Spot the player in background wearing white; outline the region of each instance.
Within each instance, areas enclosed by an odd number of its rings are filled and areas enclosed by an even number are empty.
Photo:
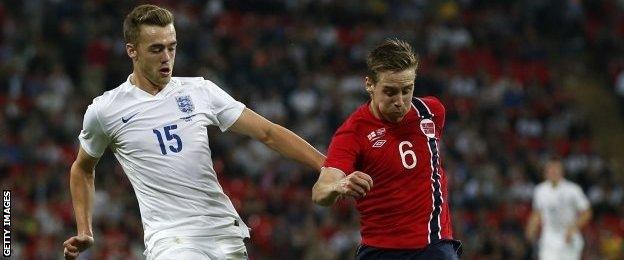
[[[534,193],[533,206],[533,211],[528,222],[526,232],[526,236],[529,241],[534,241],[541,223],[541,234],[539,238],[539,259],[544,260],[569,260],[580,259],[584,243],[580,231],[590,221],[592,213],[589,202],[579,185],[564,179],[564,167],[561,161],[556,158],[551,158],[546,163],[544,169],[546,180],[536,186]]]
[[[94,191],[94,168],[106,147],[110,147],[131,182],[138,201],[143,225],[147,259],[246,259],[247,255],[243,239],[249,236],[249,231],[220,186],[212,164],[207,132],[208,125],[216,125],[223,131],[230,130],[257,139],[281,154],[320,171],[325,157],[308,143],[290,131],[265,119],[234,99],[212,82],[199,78],[172,77],[176,48],[176,35],[172,15],[168,10],[152,5],[142,5],[135,8],[124,20],[124,35],[127,53],[133,64],[133,70],[126,82],[94,99],[85,114],[83,128],[79,136],[80,148],[76,159],[71,168],[70,187],[77,225],[77,235],[63,242],[65,259],[74,259],[83,251],[93,245],[92,210]]]

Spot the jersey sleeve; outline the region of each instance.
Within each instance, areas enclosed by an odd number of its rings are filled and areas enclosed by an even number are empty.
[[[204,80],[207,86],[206,90],[208,95],[209,105],[215,119],[215,125],[219,127],[222,132],[225,132],[240,116],[245,107],[246,106],[229,95],[229,94],[212,82],[208,80]]]
[[[582,189],[578,186],[576,186],[574,190],[575,190],[575,202],[577,210],[582,211],[587,210],[590,206],[590,204]]]
[[[354,171],[357,157],[360,151],[360,145],[358,144],[355,132],[347,124],[338,130],[332,139],[328,151],[326,160],[323,167],[330,167],[338,169],[348,175]]]
[[[540,199],[540,186],[538,185],[535,190],[533,194],[533,209],[541,211],[543,208],[543,206]]]
[[[95,101],[90,105],[89,105],[85,113],[83,121],[83,128],[80,133],[79,138],[80,144],[83,150],[93,157],[97,158],[101,157],[109,143],[110,139],[105,133],[99,119],[97,111],[97,106]]]

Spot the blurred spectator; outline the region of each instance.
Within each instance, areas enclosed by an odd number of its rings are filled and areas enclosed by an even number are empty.
[[[619,103],[621,111],[621,114],[624,118],[624,70],[623,68],[617,76],[615,82],[615,91],[618,98]]]

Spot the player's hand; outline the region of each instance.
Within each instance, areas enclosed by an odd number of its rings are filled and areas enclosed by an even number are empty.
[[[359,171],[356,171],[351,174],[344,177],[337,182],[336,187],[337,192],[342,196],[347,196],[355,198],[361,198],[365,196],[369,192],[373,185],[373,181],[371,177],[367,174]]]
[[[92,236],[84,235],[77,235],[79,236],[74,236],[70,238],[63,243],[64,249],[64,255],[65,259],[71,259],[69,260],[77,259],[79,253],[91,247],[94,243],[94,239]]]

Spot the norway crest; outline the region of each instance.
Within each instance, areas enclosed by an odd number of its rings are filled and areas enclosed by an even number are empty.
[[[429,138],[434,138],[435,136],[435,123],[430,119],[423,119],[420,123],[420,127],[422,132]]]
[[[179,110],[185,113],[190,113],[194,110],[194,106],[191,99],[189,95],[184,95],[186,96],[179,96],[175,98],[177,102],[178,106]]]

